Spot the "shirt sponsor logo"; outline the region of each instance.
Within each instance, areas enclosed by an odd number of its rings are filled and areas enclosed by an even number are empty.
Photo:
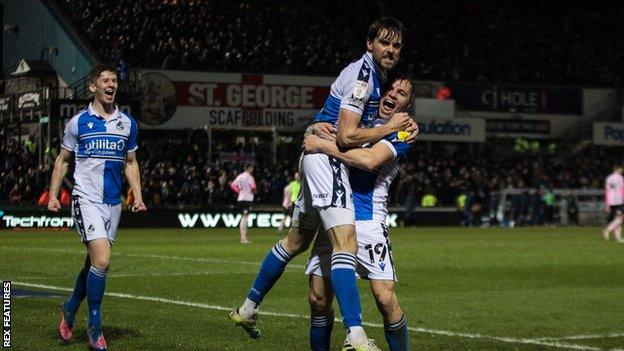
[[[124,151],[126,147],[124,140],[120,140],[115,142],[107,139],[94,139],[85,144],[85,149],[88,154],[110,154],[110,152],[120,151]]]

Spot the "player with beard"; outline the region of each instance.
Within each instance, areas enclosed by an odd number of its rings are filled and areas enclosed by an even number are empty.
[[[378,308],[383,317],[385,336],[391,351],[408,351],[407,320],[400,306],[395,292],[396,276],[390,240],[386,224],[388,191],[391,183],[398,173],[398,159],[407,154],[412,146],[405,141],[405,134],[392,133],[375,144],[343,151],[339,149],[336,143],[311,134],[304,139],[305,150],[310,153],[321,152],[336,157],[350,166],[350,181],[353,191],[358,248],[356,273],[362,278],[370,281],[371,289]],[[332,283],[329,278],[331,274],[331,244],[324,235],[318,235],[306,268],[306,273],[310,278],[309,300],[311,311],[310,340],[312,350],[317,351],[329,350],[334,317],[332,305],[333,297]],[[394,79],[382,98],[376,125],[384,125],[393,114],[407,110],[410,103],[413,85],[406,77],[400,76]]]
[[[355,274],[357,247],[355,227],[355,216],[347,167],[340,159],[321,153],[310,154],[304,153],[300,159],[301,191],[293,215],[293,222],[289,234],[272,248],[264,260],[247,297],[241,306],[229,314],[232,320],[247,331],[251,337],[260,337],[260,332],[257,327],[257,316],[261,302],[281,275],[289,261],[298,254],[306,250],[314,238],[317,228],[322,225],[332,244],[331,279],[347,333],[345,346],[357,350],[379,350],[367,336],[362,326],[361,309]],[[370,26],[366,42],[367,52],[358,60],[346,67],[332,85],[330,93],[322,110],[314,116],[314,122],[328,122],[337,129],[337,143],[343,148],[358,147],[362,144],[376,142],[391,133],[406,130],[415,132],[416,126],[407,114],[396,114],[387,123],[377,128],[371,128],[379,107],[382,86],[388,73],[398,62],[404,39],[404,27],[397,19],[386,17],[376,21]]]

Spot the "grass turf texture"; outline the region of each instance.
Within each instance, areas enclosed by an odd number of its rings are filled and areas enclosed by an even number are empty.
[[[399,228],[390,230],[399,281],[397,292],[409,323],[411,350],[595,350],[624,348],[624,244],[603,241],[600,228],[487,228]],[[106,292],[131,295],[108,295],[103,302],[103,328],[110,350],[308,350],[307,277],[302,273],[307,257],[307,252],[293,260],[280,280],[264,301],[261,311],[289,315],[279,316],[261,313],[262,338],[253,341],[239,328],[233,326],[228,318],[229,309],[239,305],[246,295],[261,261],[278,238],[273,230],[250,229],[251,245],[239,245],[238,231],[232,229],[185,230],[120,230],[115,246]],[[28,297],[12,299],[12,342],[14,350],[86,350],[86,300],[78,313],[73,344],[60,347],[56,337],[60,302],[71,292],[20,285],[20,282],[71,289],[84,258],[84,249],[74,232],[5,232],[0,232],[0,278],[13,281],[13,290],[49,290],[64,297]],[[383,334],[382,323],[366,281],[359,281],[365,323],[375,324],[366,328],[384,351],[388,349]],[[339,349],[344,337],[342,322],[334,325],[332,349]],[[555,339],[568,336],[617,334],[579,339]]]

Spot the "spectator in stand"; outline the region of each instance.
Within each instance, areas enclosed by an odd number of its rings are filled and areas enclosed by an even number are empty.
[[[570,194],[566,196],[567,206],[567,212],[569,224],[577,226],[579,225],[578,210],[578,201],[575,195]]]
[[[14,204],[18,204],[21,203],[22,199],[22,192],[21,188],[19,184],[15,184],[11,190],[9,194],[9,202]]]
[[[215,180],[211,179],[207,182],[206,188],[204,190],[204,199],[202,203],[209,207],[215,207],[223,205],[223,195],[222,190],[217,187]]]

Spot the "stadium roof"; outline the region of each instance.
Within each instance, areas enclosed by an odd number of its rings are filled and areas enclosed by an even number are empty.
[[[17,69],[12,73],[12,77],[25,76],[29,76],[45,74],[54,73],[55,71],[49,62],[45,60],[30,60],[22,59],[18,65]]]

